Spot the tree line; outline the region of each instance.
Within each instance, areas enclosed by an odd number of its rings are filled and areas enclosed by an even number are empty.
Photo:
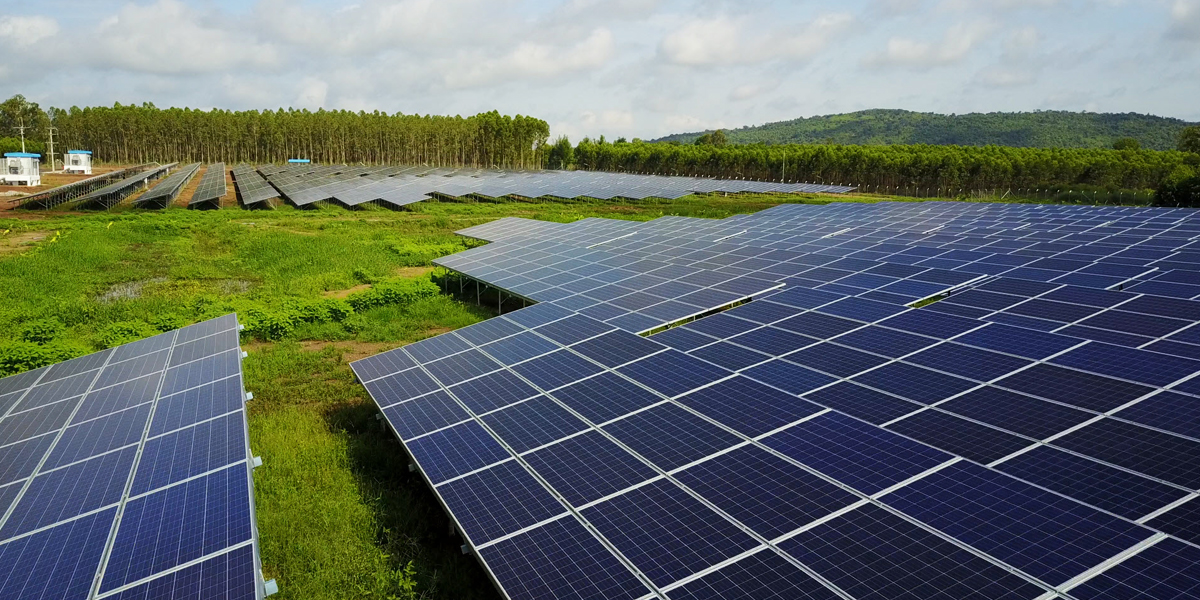
[[[544,164],[549,127],[545,121],[528,116],[506,116],[493,111],[472,116],[407,115],[398,113],[284,109],[257,111],[202,110],[183,108],[160,109],[151,104],[40,110],[37,105],[17,96],[0,105],[0,126],[6,126],[6,135],[12,128],[10,113],[35,124],[26,130],[26,138],[44,140],[50,126],[55,127],[56,148],[91,149],[99,161],[118,163],[165,162],[281,162],[291,158],[307,158],[321,163],[386,164],[516,168],[538,168]]]
[[[919,195],[951,195],[957,191],[1014,188],[1044,188],[1052,186],[1086,185],[1114,189],[1152,189],[1179,168],[1197,166],[1200,156],[1182,151],[1034,148],[915,145],[876,146],[858,145],[731,145],[718,142],[710,136],[690,145],[584,139],[570,152],[576,169],[847,184],[883,191],[900,189],[923,190]]]

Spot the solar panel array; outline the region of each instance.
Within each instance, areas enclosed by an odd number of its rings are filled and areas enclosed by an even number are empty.
[[[201,179],[188,204],[189,208],[219,208],[219,200],[227,194],[226,178],[226,171],[224,163],[213,163],[208,166],[204,175]]]
[[[76,199],[81,208],[100,208],[107,209],[117,205],[145,185],[163,176],[171,169],[175,167],[175,163],[137,171],[125,178],[88,193]]]
[[[134,206],[146,208],[165,208],[173,202],[183,188],[194,176],[200,167],[200,163],[193,163],[182,167],[146,192],[134,200]]]
[[[280,193],[261,175],[249,165],[243,163],[234,167],[231,172],[242,206],[246,208],[271,207],[270,200],[280,197]]]
[[[119,179],[124,179],[135,173],[139,173],[148,169],[151,165],[140,165],[101,174],[21,198],[19,207],[26,209],[47,209],[79,198],[95,190],[102,188]]]
[[[669,217],[641,224],[588,219],[565,225],[506,219],[462,232],[494,243],[437,261],[443,265],[539,304],[351,364],[489,575],[509,598],[1193,598],[1200,592],[1200,497],[1200,302],[1180,298],[1196,272],[1200,218],[1191,210],[935,203],[792,205],[716,221]],[[645,337],[638,313],[668,323],[677,313],[646,308],[705,295],[734,280],[754,301]],[[915,309],[918,299],[949,294],[941,301]],[[607,318],[608,304],[626,312]]]
[[[261,167],[261,171],[289,202],[297,206],[307,206],[317,202],[333,201],[350,207],[370,202],[397,207],[439,196],[458,197],[468,196],[499,197],[508,196],[612,199],[617,197],[640,199],[651,197],[676,198],[699,192],[821,193],[845,193],[855,188],[844,186],[747,181],[583,171],[510,171],[416,167],[359,167],[302,164]]]
[[[255,600],[267,592],[260,573],[243,384],[236,315],[227,316],[0,380],[0,597],[7,599],[176,598]]]

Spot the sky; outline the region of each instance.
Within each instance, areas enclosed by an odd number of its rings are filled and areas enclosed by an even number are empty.
[[[243,110],[286,107],[468,115],[491,110],[539,117],[550,123],[552,135],[644,138],[711,128],[732,128],[810,116],[886,107],[940,113],[1049,110],[1149,113],[1200,122],[1200,0],[824,0],[816,1],[692,0],[360,0],[351,3],[314,0],[3,0],[0,11],[0,97],[20,93],[41,105],[61,107],[151,102],[155,105]]]

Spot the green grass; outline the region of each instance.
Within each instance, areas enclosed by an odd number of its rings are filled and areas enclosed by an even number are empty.
[[[292,319],[273,342],[244,336],[246,386],[256,397],[249,405],[250,447],[265,460],[255,474],[257,513],[265,575],[280,581],[280,599],[400,598],[491,599],[498,595],[477,562],[459,551],[462,540],[449,534],[447,517],[421,477],[408,471],[405,450],[375,417],[378,412],[360,384],[355,384],[347,362],[491,317],[492,311],[439,294],[330,318],[327,304],[344,311],[350,303],[323,299],[323,293],[383,281],[395,286],[430,277],[422,269],[430,260],[468,247],[453,231],[509,215],[564,222],[592,216],[646,220],[669,214],[717,218],[765,209],[782,201],[780,196],[709,196],[630,203],[575,202],[424,202],[402,212],[374,209],[351,211],[330,206],[303,212],[285,207],[265,213],[238,210],[142,212],[121,208],[105,213],[0,213],[0,270],[0,374],[29,367],[37,361],[59,360],[236,310],[242,323]]]

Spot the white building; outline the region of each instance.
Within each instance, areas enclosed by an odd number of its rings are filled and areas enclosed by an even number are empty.
[[[4,153],[3,172],[0,176],[2,183],[9,185],[23,185],[36,186],[40,185],[40,154],[18,152]]]
[[[92,152],[83,150],[69,150],[64,158],[64,173],[91,175]]]

